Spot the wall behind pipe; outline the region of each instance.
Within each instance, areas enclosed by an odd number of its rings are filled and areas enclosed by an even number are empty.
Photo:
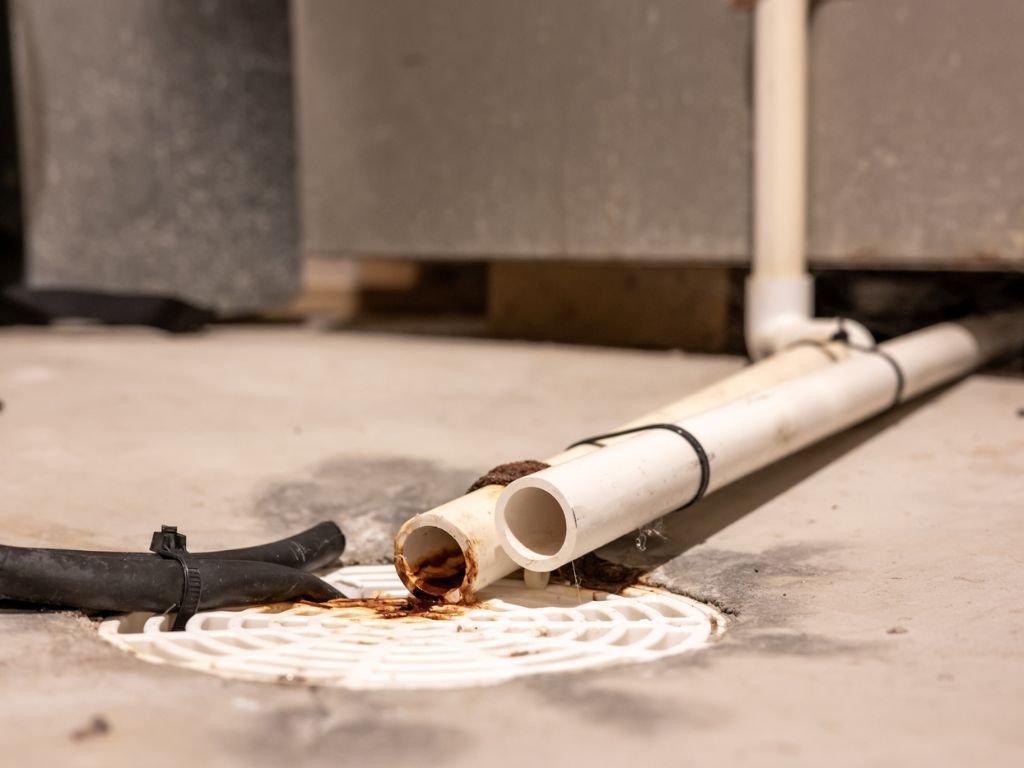
[[[296,0],[306,249],[319,253],[651,259],[742,265],[750,250],[750,14],[725,0],[575,0],[384,1]],[[810,256],[820,266],[1004,269],[1024,265],[1024,144],[1024,104],[1017,97],[1024,56],[1018,33],[1024,26],[1024,4],[1017,0],[825,0],[815,5],[812,39]]]
[[[0,217],[16,242],[19,235],[18,186],[26,220],[27,275],[34,284],[171,292],[231,312],[274,305],[299,289],[298,204],[303,206],[305,254],[467,259],[613,260],[676,269],[700,264],[743,268],[750,248],[750,13],[725,0],[519,0],[434,0],[294,0],[291,46],[286,0],[216,0],[198,5],[152,0],[9,0],[15,49],[21,174],[13,163],[13,141],[4,145]],[[1017,140],[1024,126],[1015,74],[1024,69],[1024,50],[1014,34],[1024,25],[1024,5],[1017,0],[824,0],[815,4],[812,40],[810,251],[813,265],[828,268],[1016,270],[1024,264],[1024,146]],[[723,342],[693,344],[678,334],[671,338],[611,341],[721,350]],[[298,115],[293,108],[292,75],[300,82]],[[5,279],[15,279],[21,267],[10,258]],[[674,296],[664,311],[680,313]],[[715,340],[728,330],[718,321]]]

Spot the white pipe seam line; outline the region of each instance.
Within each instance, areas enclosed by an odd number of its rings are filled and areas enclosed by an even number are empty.
[[[496,535],[513,561],[530,570],[551,571],[678,508],[697,492],[703,476],[695,451],[675,434],[654,431],[643,433],[589,455],[516,480],[499,496],[495,514]],[[710,461],[708,494],[805,447],[891,408],[899,380],[892,364],[877,353],[861,352],[844,361],[676,423],[699,439]],[[993,356],[1024,345],[1024,313],[938,325],[883,344],[879,349],[894,360],[903,374],[904,400],[966,374]]]

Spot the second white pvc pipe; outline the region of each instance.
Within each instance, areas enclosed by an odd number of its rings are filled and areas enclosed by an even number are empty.
[[[402,526],[395,538],[395,560],[397,574],[413,594],[454,602],[469,600],[477,591],[519,568],[502,547],[495,534],[494,515],[496,502],[504,487],[490,484],[414,517]],[[672,422],[737,399],[814,370],[835,364],[849,355],[849,349],[836,342],[819,347],[801,346],[784,351],[618,428],[628,428],[654,422]],[[549,465],[560,465],[598,451],[595,445],[581,445],[545,459]],[[613,444],[629,438],[604,441]]]
[[[664,430],[651,430],[573,461],[515,480],[499,497],[495,514],[496,533],[508,555],[518,564],[533,571],[551,571],[682,506],[696,495],[703,474],[695,449],[678,435]],[[710,481],[706,492],[711,492],[830,435],[843,430],[891,407],[899,383],[893,365],[880,354],[862,351],[848,360],[677,422],[700,441],[710,461]],[[903,375],[902,398],[910,398],[967,373],[994,356],[1024,345],[1024,312],[938,325],[885,343],[879,348],[896,363]]]

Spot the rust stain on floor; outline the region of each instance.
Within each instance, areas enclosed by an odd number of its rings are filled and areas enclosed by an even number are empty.
[[[433,620],[447,620],[463,614],[470,609],[478,606],[474,604],[450,604],[410,597],[377,597],[353,599],[336,599],[320,603],[301,601],[296,604],[331,611],[342,611],[363,614],[369,619],[398,619],[415,618]]]

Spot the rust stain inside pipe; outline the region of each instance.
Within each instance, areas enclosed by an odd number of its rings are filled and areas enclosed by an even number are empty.
[[[473,599],[472,587],[477,573],[477,560],[474,547],[470,541],[465,550],[461,548],[454,539],[440,529],[421,528],[409,535],[400,551],[396,547],[395,559],[396,569],[402,581],[416,598],[428,601],[454,603],[470,603]],[[423,546],[428,543],[435,545],[431,549]]]

